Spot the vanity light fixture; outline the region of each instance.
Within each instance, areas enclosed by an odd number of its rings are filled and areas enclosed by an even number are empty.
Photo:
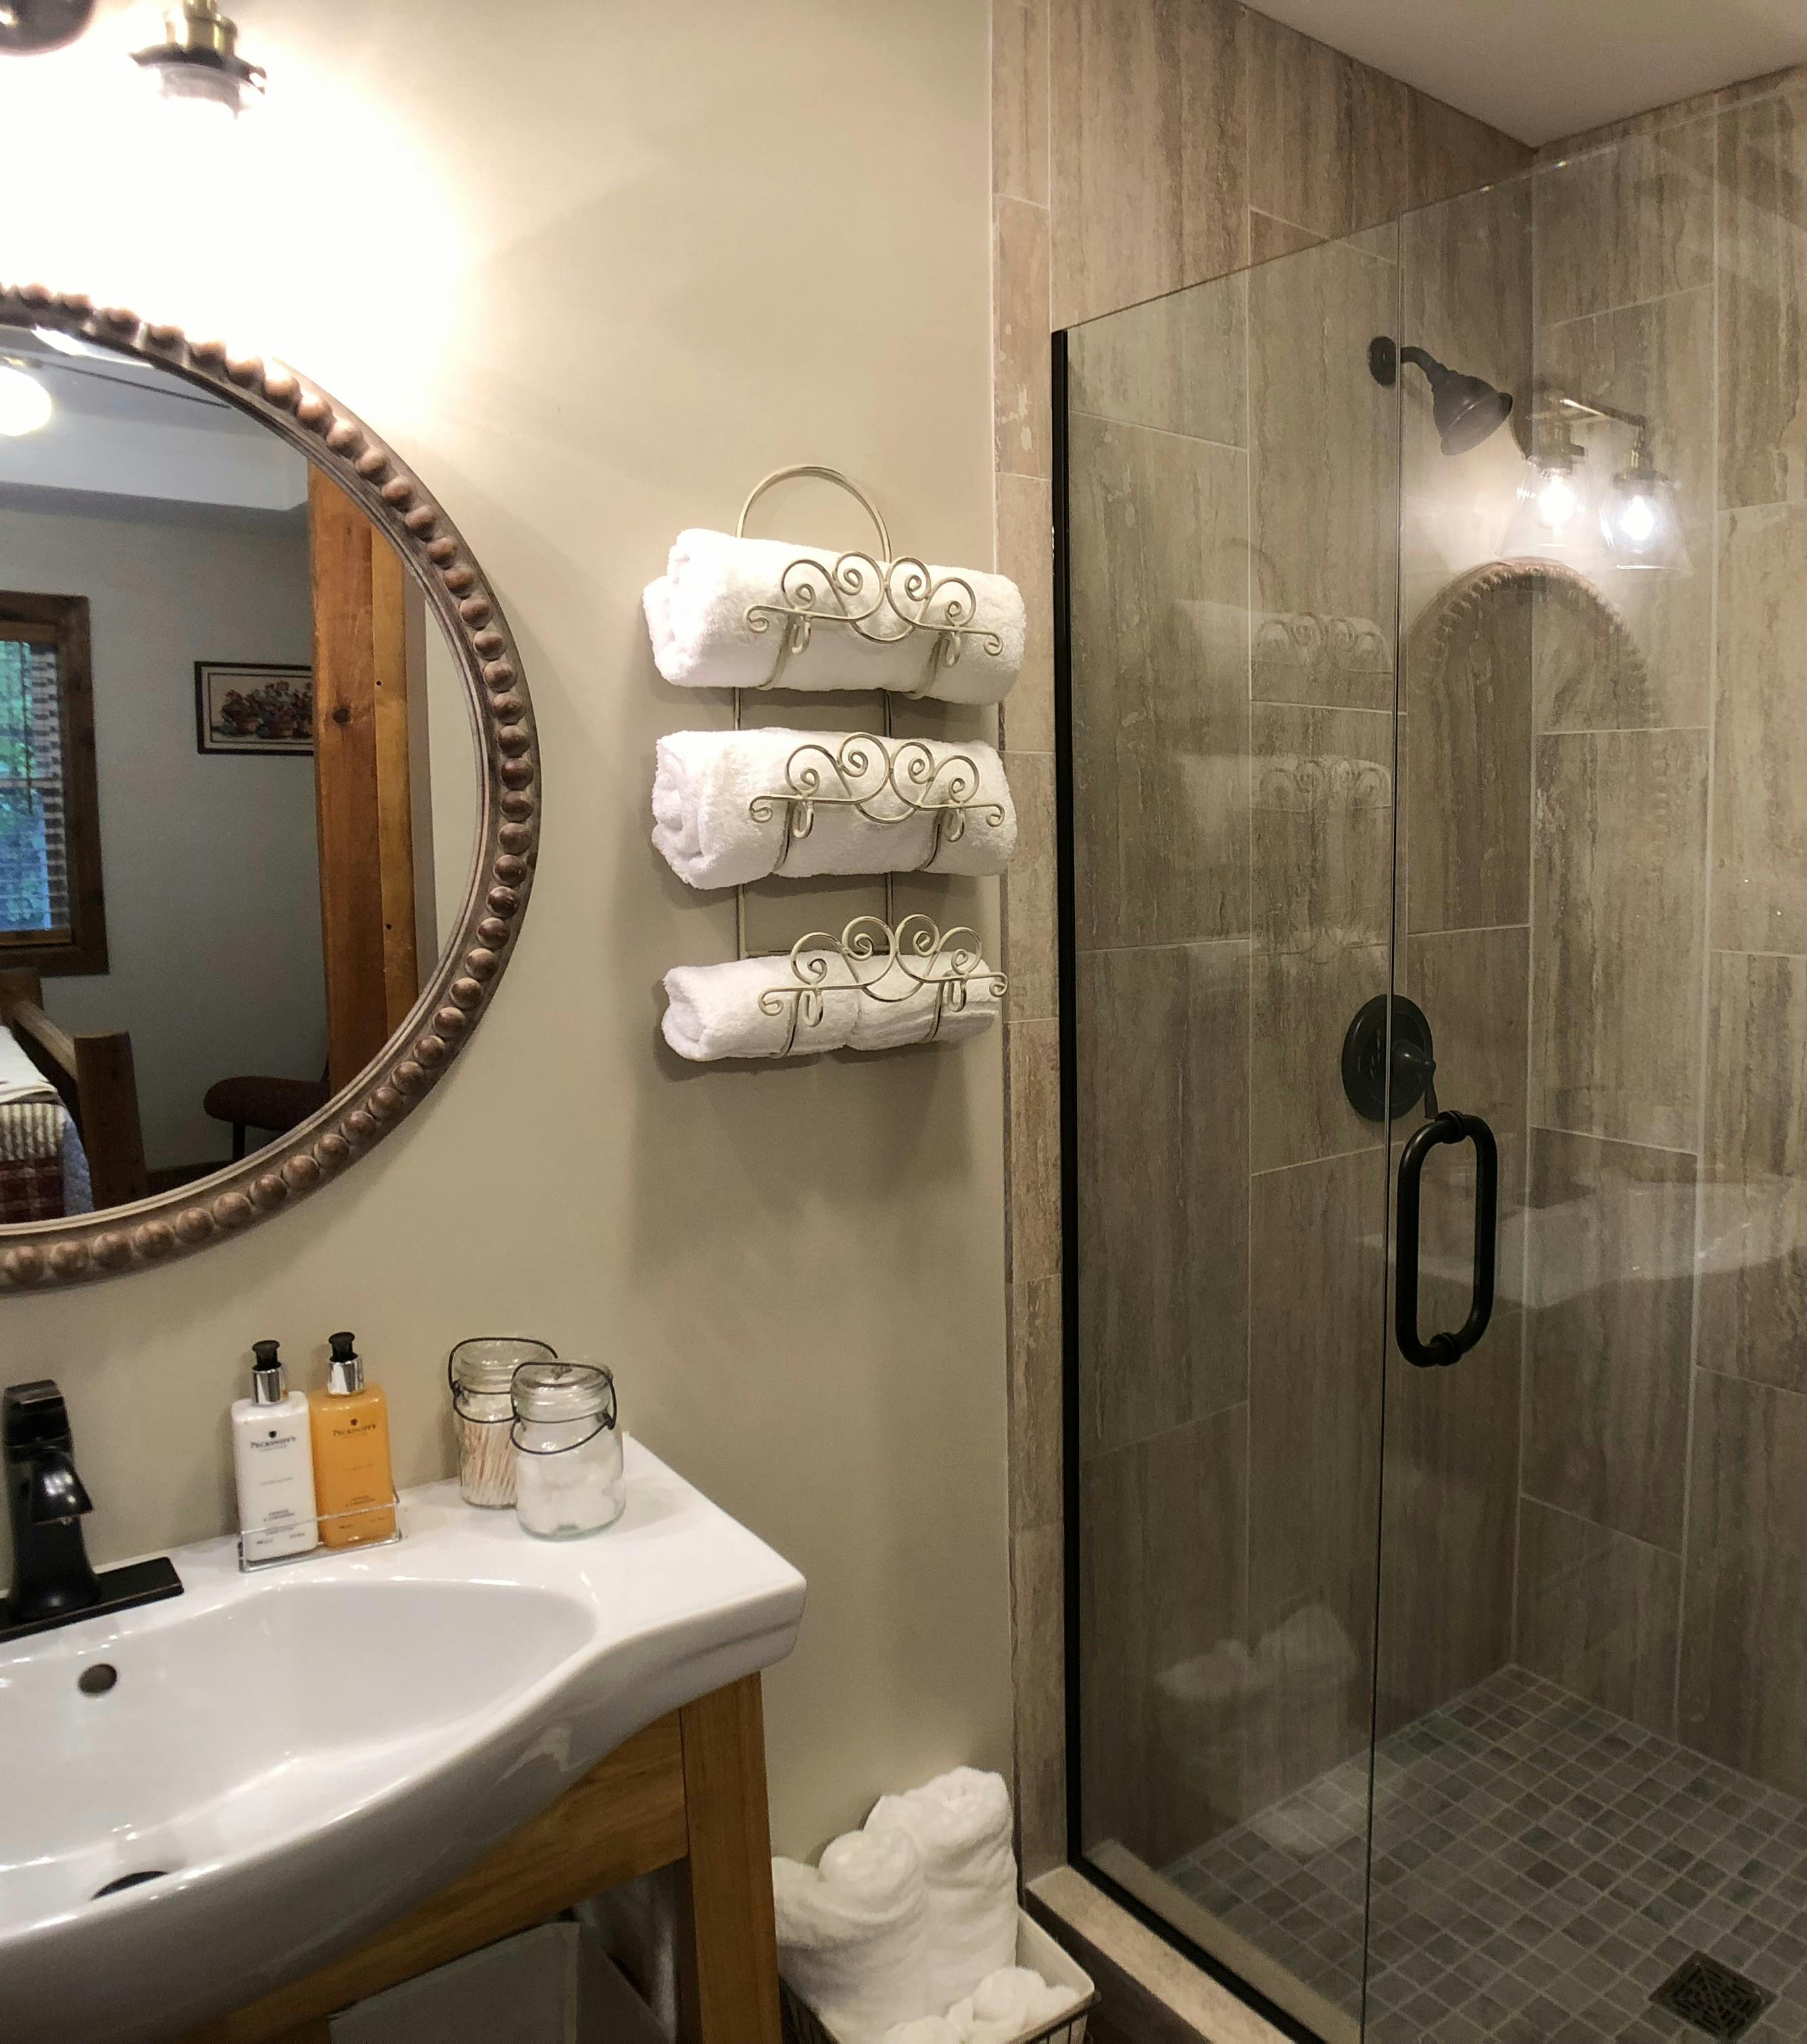
[[[266,72],[236,54],[237,25],[221,13],[217,0],[173,0],[163,14],[164,42],[134,52],[133,60],[158,82],[163,97],[212,104],[236,116],[245,105],[247,93],[263,93]]]
[[[43,383],[21,367],[10,363],[0,363],[0,436],[21,437],[40,429],[51,418],[54,408],[51,394]]]
[[[1613,478],[1601,509],[1601,531],[1617,565],[1627,569],[1671,571],[1686,569],[1688,560],[1674,484],[1656,468],[1649,452],[1646,435],[1640,434],[1632,466]]]
[[[1589,451],[1573,439],[1571,427],[1578,421],[1598,421],[1629,430],[1633,437],[1632,463],[1616,474],[1597,506],[1597,532],[1613,567],[1647,571],[1685,571],[1689,564],[1675,486],[1656,467],[1651,451],[1651,425],[1647,417],[1600,402],[1581,400],[1553,390],[1533,409],[1529,460],[1541,481],[1523,489],[1509,536],[1509,551],[1551,552],[1566,538],[1580,540],[1592,494],[1585,483]]]
[[[0,0],[0,53],[33,54],[60,48],[75,40],[87,25],[93,12],[94,0]]]

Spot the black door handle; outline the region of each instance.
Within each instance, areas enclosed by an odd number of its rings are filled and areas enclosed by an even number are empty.
[[[1479,1343],[1490,1324],[1494,1300],[1498,1166],[1496,1139],[1484,1119],[1452,1110],[1442,1112],[1417,1129],[1404,1145],[1398,1172],[1396,1338],[1406,1360],[1421,1368],[1452,1364]],[[1467,1319],[1459,1331],[1436,1333],[1424,1342],[1418,1334],[1421,1185],[1424,1162],[1432,1147],[1465,1141],[1474,1143],[1477,1165],[1471,1303]]]

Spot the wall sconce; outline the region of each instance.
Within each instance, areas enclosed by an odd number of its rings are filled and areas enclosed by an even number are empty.
[[[1651,571],[1686,571],[1689,563],[1674,484],[1655,467],[1644,434],[1640,434],[1632,467],[1614,478],[1601,508],[1601,531],[1617,565],[1624,568]]]
[[[1588,475],[1588,450],[1574,440],[1571,428],[1577,421],[1598,421],[1629,428],[1634,436],[1632,464],[1615,475],[1597,505],[1597,527],[1613,566],[1628,569],[1686,571],[1689,563],[1674,485],[1654,465],[1648,417],[1598,402],[1585,402],[1555,390],[1533,409],[1529,456],[1536,480],[1522,488],[1508,536],[1508,551],[1548,552],[1564,551],[1563,541],[1579,542],[1595,508]]]
[[[0,52],[30,54],[56,49],[74,40],[87,25],[93,11],[94,0],[0,0]]]
[[[51,418],[54,408],[50,393],[43,383],[17,364],[0,363],[0,436],[21,437],[40,429]]]
[[[164,97],[215,104],[236,116],[244,105],[247,93],[263,91],[265,72],[236,55],[236,25],[220,13],[217,0],[177,0],[164,11],[165,42],[134,52],[133,60],[158,81]]]

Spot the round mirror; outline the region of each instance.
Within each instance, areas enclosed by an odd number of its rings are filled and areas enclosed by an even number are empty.
[[[480,571],[437,506],[369,429],[292,371],[33,286],[0,293],[0,1280],[13,1287],[82,1279],[167,1258],[271,1214],[354,1162],[441,1077],[482,1013],[515,940],[532,873],[540,797],[532,713],[507,629]]]

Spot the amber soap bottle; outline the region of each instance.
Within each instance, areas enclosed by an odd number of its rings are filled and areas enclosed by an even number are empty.
[[[365,1383],[363,1366],[350,1331],[331,1335],[328,1387],[309,1396],[309,1417],[321,1541],[328,1547],[346,1547],[388,1539],[396,1532],[394,1496],[386,1400],[381,1389]]]

